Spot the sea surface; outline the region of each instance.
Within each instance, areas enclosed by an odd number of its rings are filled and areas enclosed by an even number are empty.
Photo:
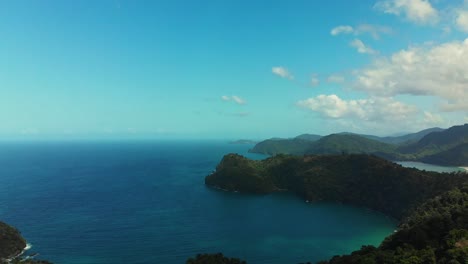
[[[39,257],[60,264],[76,264],[163,263],[168,264],[185,263],[186,259],[199,253],[211,253],[222,252],[228,256],[243,258],[252,264],[281,264],[323,260],[337,254],[346,254],[358,249],[364,244],[377,245],[396,228],[396,221],[380,213],[362,208],[330,203],[307,203],[291,194],[249,195],[219,191],[204,186],[204,177],[213,171],[223,155],[232,152],[259,159],[264,157],[246,152],[253,145],[235,145],[217,141],[170,141],[164,142],[136,141],[132,142],[30,142],[0,143],[0,219],[17,227],[32,246],[28,253],[40,253]]]
[[[465,171],[463,168],[457,167],[442,166],[430,164],[420,162],[402,161],[398,161],[400,162],[396,162],[404,167],[413,168],[420,169],[418,170],[434,171],[443,173],[444,172],[459,172]]]

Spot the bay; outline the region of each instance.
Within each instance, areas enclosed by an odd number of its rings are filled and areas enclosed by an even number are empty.
[[[185,263],[186,259],[199,253],[211,253],[222,252],[226,255],[245,259],[250,263],[267,264],[294,263],[327,259],[334,255],[349,253],[363,245],[377,245],[396,228],[396,222],[380,213],[362,208],[330,203],[306,203],[292,194],[250,195],[222,192],[204,186],[204,177],[213,171],[225,153],[238,153],[258,160],[264,157],[246,152],[252,145],[235,145],[219,141],[137,141],[133,142],[24,142],[0,143],[0,219],[20,229],[23,235],[33,246],[29,253],[40,252],[39,257],[61,264],[108,263]]]

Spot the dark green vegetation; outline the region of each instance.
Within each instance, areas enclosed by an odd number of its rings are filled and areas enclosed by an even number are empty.
[[[468,180],[467,175],[463,173],[455,174],[444,174],[422,171],[416,169],[406,168],[375,156],[361,154],[318,156],[313,155],[301,157],[297,156],[279,155],[260,161],[251,160],[236,154],[230,154],[225,156],[217,167],[215,172],[205,178],[205,184],[227,190],[254,193],[268,193],[281,190],[288,190],[297,194],[305,200],[316,201],[320,200],[347,203],[366,207],[377,210],[400,219],[410,208],[418,203],[457,186]]]
[[[372,154],[391,160],[421,161],[439,165],[464,166],[468,164],[468,152],[466,144],[468,144],[468,124],[460,126],[455,126],[445,130],[438,128],[427,129],[419,132],[398,137],[380,137],[368,135],[362,135],[347,133],[334,134],[323,137],[312,135],[308,137],[301,136],[291,139],[272,139],[263,141],[257,144],[250,152],[272,155],[279,154],[291,154],[295,155],[314,154],[328,154],[351,153],[357,154],[361,153]]]
[[[246,264],[246,262],[239,259],[233,258],[228,258],[219,253],[216,254],[198,254],[195,258],[191,258],[187,260],[186,264]]]
[[[468,143],[463,143],[448,150],[442,151],[438,153],[431,155],[423,157],[420,160],[426,163],[445,165],[450,166],[448,165],[454,164],[467,165],[468,157]]]
[[[309,138],[305,134],[292,139],[271,139],[260,142],[255,145],[253,149],[249,152],[271,155],[280,154],[278,153],[285,154],[292,154],[297,155],[304,154],[315,140],[306,139],[304,138]]]
[[[0,221],[0,261],[8,259],[16,256],[20,254],[26,246],[26,241],[22,237],[19,232],[19,231],[12,227]]]
[[[396,147],[392,145],[363,137],[358,135],[352,134],[333,134],[322,138],[318,141],[311,145],[309,147],[304,154],[329,154],[352,153],[369,153],[384,152],[393,153]]]
[[[414,263],[463,264],[468,263],[468,185],[460,188],[456,188],[441,195],[426,201],[403,220],[398,231],[392,235],[386,238],[384,242],[377,248],[372,246],[365,246],[349,255],[341,256],[336,256],[329,261],[324,261],[320,264],[342,264],[375,263],[389,264],[400,263]]]
[[[387,238],[379,247],[365,246],[349,255],[336,257],[322,263],[338,264],[351,263],[412,263],[438,263],[463,264],[468,263],[468,173],[441,173],[422,171],[415,169],[405,168],[375,156],[363,155],[305,156],[304,157],[280,155],[261,161],[254,161],[235,154],[229,154],[224,157],[214,173],[204,178],[207,185],[228,190],[255,193],[266,193],[282,190],[289,190],[310,201],[335,201],[372,208],[402,220],[398,231]]]
[[[22,260],[19,256],[22,252],[26,246],[26,241],[20,234],[18,230],[0,221],[0,263],[9,263],[16,264],[14,263],[31,264],[49,264],[51,263],[46,261],[26,260]]]

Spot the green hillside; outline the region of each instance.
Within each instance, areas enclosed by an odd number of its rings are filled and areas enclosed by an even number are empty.
[[[282,154],[286,154],[301,155],[305,153],[307,149],[311,146],[313,142],[309,140],[297,139],[270,139],[261,142],[255,145],[249,152],[270,155]]]
[[[401,263],[442,264],[461,264],[468,263],[468,186],[466,185],[460,188],[455,188],[439,196],[430,199],[421,205],[402,221],[397,232],[386,238],[384,242],[377,248],[372,246],[364,246],[359,250],[348,255],[340,256],[335,256],[331,260],[320,262],[320,264],[358,264],[371,263],[388,264]]]
[[[439,132],[444,130],[445,129],[435,127],[437,128],[429,128],[415,133],[411,133],[400,136],[392,136],[382,137],[370,135],[360,135],[362,136],[371,139],[379,141],[384,143],[393,144],[397,145],[405,143],[406,144],[418,141],[425,136],[433,132]]]
[[[370,139],[354,134],[333,134],[328,136],[322,137],[317,136],[315,137],[308,135],[306,136],[302,135],[293,139],[272,139],[263,141],[254,146],[254,148],[250,150],[250,152],[270,155],[283,154],[303,155],[306,154],[339,154],[344,152],[347,153],[365,153],[384,152],[393,153],[396,148],[395,146]],[[305,140],[300,138],[307,138],[312,139],[319,139],[317,140]]]
[[[324,137],[317,141],[313,144],[306,150],[305,154],[330,154],[353,153],[366,153],[383,152],[387,152],[392,153],[396,148],[392,145],[369,139],[358,135],[352,134],[333,134],[328,136]]]
[[[443,131],[431,133],[425,136],[417,142],[412,144],[402,146],[397,150],[401,153],[406,154],[410,154],[418,158],[434,154],[448,150],[456,146],[464,143],[468,143],[468,124],[452,127]]]
[[[227,190],[254,193],[267,193],[282,190],[288,190],[310,201],[317,201],[321,200],[347,203],[366,207],[383,212],[397,218],[402,217],[406,211],[416,204],[435,195],[454,187],[463,182],[468,180],[468,175],[460,174],[441,174],[433,172],[425,172],[414,169],[406,168],[399,165],[374,156],[364,155],[339,155],[317,156],[313,155],[304,157],[285,155],[278,155],[262,161],[253,161],[236,154],[230,154],[225,156],[217,167],[215,172],[204,179],[207,185]]]
[[[453,165],[464,166],[468,166],[468,143],[464,143],[445,151],[440,152],[436,154],[423,157],[421,160],[426,163],[444,165],[449,166]]]
[[[398,137],[380,137],[369,135],[361,135],[350,133],[346,133],[334,134],[323,137],[312,135],[302,135],[293,139],[269,140],[263,141],[254,146],[249,152],[265,154],[269,155],[284,154],[302,155],[307,154],[328,154],[353,153],[357,154],[362,153],[373,154],[386,159],[394,161],[420,161],[434,164],[452,166],[464,166],[468,165],[468,150],[463,144],[468,143],[468,124],[459,126],[455,126],[448,129],[432,128],[418,132]],[[302,140],[308,136],[310,140]]]
[[[316,141],[322,138],[322,136],[313,134],[304,134],[300,135],[294,138],[295,139],[305,140],[310,141]]]

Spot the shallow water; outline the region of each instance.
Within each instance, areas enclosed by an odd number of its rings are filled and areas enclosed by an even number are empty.
[[[266,264],[294,263],[326,259],[334,255],[349,253],[364,244],[377,245],[396,228],[395,221],[379,213],[362,208],[324,203],[308,204],[291,194],[251,195],[224,192],[207,188],[204,184],[204,177],[214,169],[225,153],[234,152],[254,158],[262,158],[262,156],[246,153],[250,145],[234,145],[215,141],[193,142],[175,142],[162,142],[0,143],[0,219],[17,227],[33,246],[29,253],[39,252],[41,258],[64,264],[98,263],[184,263],[187,258],[205,252],[222,252],[226,255],[246,259],[249,263]]]

